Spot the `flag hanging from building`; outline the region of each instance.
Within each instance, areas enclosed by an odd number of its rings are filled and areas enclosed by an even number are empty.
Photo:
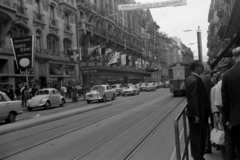
[[[81,60],[82,60],[81,55],[81,48],[79,48],[75,50],[68,50],[67,53],[69,56],[70,61],[73,62],[77,62]]]
[[[122,54],[124,55],[121,55],[121,65],[126,65],[127,64],[126,59],[126,54]]]
[[[119,52],[115,52],[111,58],[108,63],[108,65],[118,63],[118,59],[120,58],[120,53]]]
[[[141,68],[142,67],[141,60],[139,57],[136,62],[135,60],[136,69],[137,68]]]
[[[102,61],[102,58],[101,49],[100,45],[97,46],[89,48],[88,49],[89,60],[91,61],[95,61],[93,60],[98,61]]]

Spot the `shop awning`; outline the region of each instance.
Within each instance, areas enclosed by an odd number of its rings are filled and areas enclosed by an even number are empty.
[[[146,71],[149,72],[156,72],[160,70],[157,68],[147,68]]]
[[[211,67],[212,68],[214,68],[223,57],[231,57],[230,50],[233,45],[240,37],[240,23],[239,19],[240,11],[240,0],[235,0],[234,3],[232,12],[229,19],[228,24],[226,27],[222,27],[223,29],[225,28],[225,31],[221,41],[218,46],[214,52],[214,58],[217,58],[212,62]],[[226,40],[229,39],[232,38],[232,39],[230,43]],[[219,34],[221,33],[219,30]]]
[[[120,72],[129,73],[142,74],[147,76],[151,76],[151,73],[150,73],[146,71],[133,69],[119,68],[108,67],[98,66],[97,67],[93,66],[94,67],[88,66],[90,67],[86,67],[82,68],[82,71],[92,70],[101,71],[105,71]]]
[[[240,32],[237,33],[237,34],[230,43],[228,43],[225,41],[220,42],[222,43],[221,47],[218,47],[218,50],[219,54],[215,57],[214,58],[216,59],[212,62],[211,66],[212,70],[218,63],[218,61],[219,63],[221,59],[225,57],[232,57],[232,51],[231,49],[234,44],[239,40],[240,40]]]

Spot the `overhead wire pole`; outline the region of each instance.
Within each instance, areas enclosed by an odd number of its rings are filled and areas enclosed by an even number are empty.
[[[199,61],[202,63],[203,62],[202,57],[202,42],[201,33],[200,26],[198,26],[197,34],[198,46],[198,53]]]

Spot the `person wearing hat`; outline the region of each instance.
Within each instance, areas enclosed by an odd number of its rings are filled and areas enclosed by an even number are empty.
[[[231,69],[228,70],[224,75],[222,79],[222,85],[221,89],[222,95],[222,109],[223,115],[222,122],[224,127],[225,137],[225,160],[231,160],[240,159],[240,84],[239,86],[240,78],[240,47],[238,47],[233,50],[233,55],[235,62]]]

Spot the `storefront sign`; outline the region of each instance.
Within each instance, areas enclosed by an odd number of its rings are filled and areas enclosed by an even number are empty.
[[[96,73],[98,71],[96,70],[85,70],[81,72],[84,74],[89,73]]]
[[[118,10],[137,10],[141,9],[156,8],[164,7],[179,6],[185,5],[187,4],[187,0],[167,0],[169,1],[156,2],[148,3],[132,4],[124,4],[118,5]]]
[[[34,36],[28,36],[26,37],[12,38],[11,41],[16,62],[17,62],[17,68],[20,69],[26,69],[31,68],[33,67],[33,63],[34,41]]]

